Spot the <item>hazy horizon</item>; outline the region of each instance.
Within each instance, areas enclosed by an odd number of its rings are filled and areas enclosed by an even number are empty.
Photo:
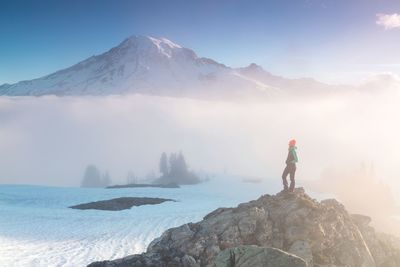
[[[129,170],[142,177],[152,171],[157,173],[159,156],[164,151],[168,153],[179,151],[184,153],[191,168],[198,171],[219,172],[227,171],[232,174],[279,179],[286,154],[287,141],[293,137],[298,139],[300,156],[299,179],[311,180],[319,178],[322,170],[336,165],[353,166],[373,162],[378,176],[389,184],[398,185],[397,178],[400,174],[396,169],[396,149],[399,145],[396,139],[399,129],[393,126],[398,110],[395,104],[398,99],[398,90],[389,90],[385,92],[357,92],[309,98],[289,98],[285,100],[240,103],[142,95],[85,97],[0,97],[1,124],[0,129],[0,147],[2,151],[0,165],[0,183],[63,185],[71,186],[79,185],[85,166],[94,163],[103,171],[108,170],[115,182],[123,182]]]

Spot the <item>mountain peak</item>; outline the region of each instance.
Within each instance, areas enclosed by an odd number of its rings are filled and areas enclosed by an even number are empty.
[[[247,66],[239,69],[242,73],[253,75],[273,75],[267,71],[263,69],[263,67],[255,63],[252,63]]]
[[[181,46],[175,43],[168,39],[163,37],[159,38],[155,38],[153,37],[147,36],[153,43],[159,46],[161,45],[165,45],[171,48],[182,48]]]
[[[124,40],[119,46],[122,47],[131,47],[133,46],[139,48],[143,48],[156,47],[159,51],[166,52],[170,50],[178,49],[182,49],[183,48],[179,45],[166,38],[161,37],[159,38],[154,37],[150,36],[136,35],[132,35]]]
[[[170,58],[177,54],[181,53],[185,50],[189,51],[196,57],[195,53],[188,49],[184,48],[177,44],[166,38],[161,37],[157,37],[138,35],[132,35],[124,40],[122,43],[117,46],[114,50],[118,51],[125,50],[131,51],[134,53],[138,52],[142,54],[159,54],[166,57]]]
[[[249,64],[246,68],[246,69],[256,71],[264,71],[264,69],[259,65],[255,63],[253,63]]]

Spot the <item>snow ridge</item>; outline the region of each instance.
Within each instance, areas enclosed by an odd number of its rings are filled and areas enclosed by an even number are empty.
[[[157,95],[211,98],[238,98],[248,97],[252,98],[269,97],[281,94],[286,87],[296,87],[299,82],[294,81],[275,76],[267,72],[254,63],[245,68],[235,69],[226,66],[212,59],[200,57],[192,50],[181,46],[165,38],[159,38],[147,36],[131,36],[117,46],[102,54],[90,57],[70,67],[37,79],[23,81],[13,84],[5,84],[0,86],[0,95],[21,96],[30,95],[34,96],[49,95],[97,95],[130,94],[135,93]]]

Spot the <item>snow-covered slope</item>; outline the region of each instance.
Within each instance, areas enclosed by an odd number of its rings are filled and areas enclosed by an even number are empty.
[[[239,70],[230,68],[211,59],[198,57],[194,51],[180,46],[164,38],[156,38],[144,36],[132,36],[110,50],[100,55],[91,57],[73,66],[38,79],[23,81],[11,85],[7,84],[0,86],[0,95],[33,95],[37,96],[49,94],[62,95],[100,95],[137,93],[176,96],[205,96],[209,97],[228,96],[255,96],[264,95],[268,96],[279,94],[279,89],[243,75]]]
[[[131,254],[144,252],[149,243],[169,228],[178,226],[184,223],[200,221],[207,213],[221,206],[230,207],[255,198],[262,194],[267,188],[270,194],[279,189],[280,184],[264,182],[260,184],[243,183],[238,179],[227,176],[217,176],[219,177],[206,183],[178,188],[130,188],[113,190],[98,188],[61,188],[53,187],[0,185],[0,267],[22,267],[61,266],[66,267],[85,266],[91,262],[100,260],[120,258]],[[121,211],[79,210],[68,209],[68,206],[86,202],[109,199],[122,196],[167,197],[179,200],[178,202],[163,203],[159,205],[146,205]]]
[[[260,83],[268,85],[270,87],[279,89],[287,94],[295,96],[308,96],[312,95],[314,96],[322,94],[331,93],[351,88],[350,86],[342,85],[330,85],[322,83],[311,78],[306,78],[290,79],[274,75],[265,70],[260,66],[254,63],[244,68],[237,69],[237,72],[246,77]]]

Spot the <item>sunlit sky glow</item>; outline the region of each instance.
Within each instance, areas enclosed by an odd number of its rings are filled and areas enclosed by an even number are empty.
[[[276,0],[270,1],[254,0],[250,1],[222,0],[218,1],[208,0],[195,1],[173,0],[169,1],[139,0],[133,1],[89,0],[85,1],[71,0],[52,1],[48,0],[5,0],[0,2],[0,83],[10,83],[39,77],[69,66],[90,56],[104,52],[119,43],[125,38],[133,34],[140,35],[163,36],[181,45],[195,50],[199,56],[206,56],[233,67],[245,66],[254,61],[273,73],[288,77],[312,77],[327,82],[356,82],[376,73],[389,72],[400,74],[400,0]]]

